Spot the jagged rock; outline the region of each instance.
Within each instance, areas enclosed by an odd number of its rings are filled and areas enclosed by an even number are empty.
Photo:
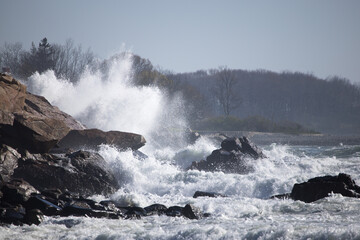
[[[11,76],[2,74],[0,77],[0,144],[5,144],[15,148],[26,149],[31,152],[35,153],[39,153],[47,152],[56,145],[56,143],[68,133],[72,129],[84,129],[84,126],[78,122],[69,115],[62,112],[57,108],[53,106],[43,97],[37,96],[26,92],[26,86],[11,77]]]
[[[1,190],[3,194],[2,201],[4,201],[13,204],[22,204],[24,203],[30,198],[31,194],[35,193],[39,193],[34,187],[27,182],[22,179],[12,179],[12,180],[8,182],[3,185]]]
[[[196,207],[191,204],[187,204],[183,209],[182,212],[183,216],[184,216],[190,219],[200,219],[204,216],[203,215],[200,209]]]
[[[18,167],[18,160],[21,156],[16,150],[8,146],[3,144],[1,147],[0,152],[0,175],[3,181],[8,182],[13,174],[14,170]]]
[[[70,149],[77,150],[87,148],[97,148],[99,145],[104,144],[112,145],[120,149],[124,150],[129,149],[136,150],[145,145],[146,141],[142,135],[131,133],[116,131],[111,131],[105,132],[98,129],[86,129],[84,130],[71,130],[65,137],[61,139],[57,146],[61,149]]]
[[[245,137],[240,138],[228,138],[222,141],[221,145],[221,149],[214,150],[206,159],[198,162],[193,162],[189,169],[194,169],[206,171],[222,171],[228,173],[235,173],[244,174],[253,171],[252,166],[248,163],[248,159],[257,159],[265,156],[261,151]]]
[[[13,177],[22,178],[27,181],[40,191],[47,189],[58,189],[63,192],[69,191],[86,196],[97,194],[107,195],[115,192],[118,187],[118,183],[110,169],[107,168],[105,161],[99,154],[82,151],[80,151],[67,155],[41,154],[29,154],[25,157],[18,160],[18,166],[14,171]]]
[[[347,197],[351,197],[360,198],[360,186],[356,185],[353,179],[349,175],[341,173],[337,176],[326,176],[313,178],[303,183],[295,184],[290,195],[291,199],[303,201],[308,203],[313,202],[319,199],[329,196],[330,193],[337,193]]]
[[[211,192],[196,191],[193,196],[193,198],[204,197],[210,197],[214,198],[221,197],[225,197],[227,196],[219,193]]]

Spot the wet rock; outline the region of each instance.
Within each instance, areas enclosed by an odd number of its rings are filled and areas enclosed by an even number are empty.
[[[26,210],[20,205],[17,206],[4,208],[0,208],[0,222],[5,223],[17,225],[23,225],[25,218]]]
[[[219,193],[211,192],[196,191],[194,195],[193,194],[193,198],[204,197],[210,197],[214,198],[221,197],[226,197],[228,196]]]
[[[24,220],[27,224],[31,225],[32,224],[38,225],[42,222],[44,221],[44,216],[42,212],[38,209],[33,209],[26,211],[26,212]]]
[[[62,208],[58,205],[56,205],[60,203],[57,202],[57,204],[51,202],[46,199],[45,198],[44,196],[40,195],[36,195],[29,198],[29,199],[24,205],[26,208],[27,209],[31,210],[36,209],[40,210],[43,213],[48,216],[53,216],[58,215],[62,212]]]
[[[221,149],[214,150],[206,159],[198,162],[193,162],[189,169],[194,169],[206,171],[222,171],[226,173],[234,173],[245,174],[253,171],[253,167],[247,162],[252,159],[257,159],[265,156],[261,151],[245,137],[241,138],[228,138],[222,141],[221,145]]]
[[[146,216],[147,214],[146,210],[144,208],[138,207],[127,207],[123,209],[127,209],[126,213],[125,214],[125,218],[128,219],[139,219],[143,216]]]
[[[66,205],[63,209],[62,213],[60,214],[63,216],[85,216],[99,218],[109,218],[109,212],[100,210],[96,210],[91,208],[90,205],[83,201],[75,201],[70,204]]]
[[[148,216],[153,215],[161,215],[165,214],[166,210],[167,212],[167,207],[161,204],[154,204],[144,208],[146,212],[147,217]]]
[[[348,175],[341,172],[338,176],[326,176],[313,178],[303,183],[295,184],[290,195],[291,199],[303,201],[307,203],[313,202],[322,198],[329,196],[330,193],[337,193],[347,197],[351,197],[360,198],[360,187],[356,185],[354,180]]]
[[[122,150],[131,149],[136,150],[145,145],[146,141],[142,135],[131,133],[116,131],[111,131],[105,132],[98,129],[85,129],[83,130],[72,130],[63,138],[58,142],[58,147],[62,149],[71,149],[76,150],[89,148],[93,149],[98,147],[99,145],[104,144],[112,145]]]
[[[183,207],[177,206],[172,206],[168,208],[165,212],[166,215],[169,216],[174,217],[178,217],[183,216]]]
[[[13,177],[20,177],[27,181],[37,189],[41,191],[48,189],[58,189],[63,192],[68,191],[79,194],[84,196],[88,196],[96,194],[100,194],[107,195],[115,192],[118,187],[118,183],[110,169],[106,165],[105,161],[99,154],[83,151],[79,151],[74,153],[66,155],[42,154],[31,154],[24,158],[19,159],[18,166],[14,171]]]
[[[221,146],[222,149],[229,152],[234,151],[239,151],[243,153],[243,154],[247,154],[251,156],[255,159],[265,157],[261,150],[254,144],[251,142],[245,137],[238,138],[234,137],[232,138],[228,138],[222,141]]]
[[[183,216],[184,216],[190,219],[200,219],[204,216],[203,215],[200,209],[196,207],[191,204],[187,204],[183,209],[182,212]]]
[[[27,182],[22,179],[14,179],[9,182],[8,182],[3,185],[1,190],[3,194],[2,201],[7,202],[13,204],[22,204],[24,203],[30,198],[31,194],[35,193],[39,193],[34,187]]]

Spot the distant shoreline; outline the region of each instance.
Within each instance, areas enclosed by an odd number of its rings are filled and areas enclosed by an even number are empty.
[[[220,136],[221,134],[225,135],[229,137],[237,136],[245,136],[249,138],[253,142],[258,145],[268,145],[274,143],[280,144],[295,145],[306,145],[325,146],[348,145],[360,145],[360,135],[341,135],[319,134],[292,134],[278,133],[260,132],[238,131],[199,131],[200,135],[212,137]]]

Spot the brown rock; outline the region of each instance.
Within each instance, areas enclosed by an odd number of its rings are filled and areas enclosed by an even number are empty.
[[[72,149],[77,150],[83,148],[95,148],[101,144],[106,144],[113,145],[118,148],[122,149],[126,149],[130,148],[136,150],[145,145],[146,141],[142,135],[131,133],[116,131],[112,131],[104,132],[98,129],[86,129],[84,130],[71,130],[58,144],[59,147],[65,149]]]
[[[52,106],[44,97],[37,96],[26,92],[26,86],[22,84],[8,75],[2,74],[0,77],[0,143],[6,144],[15,148],[26,149],[34,153],[38,153],[47,152],[56,145],[56,143],[68,133],[72,129],[82,129],[86,128],[69,115],[61,111],[56,107]]]

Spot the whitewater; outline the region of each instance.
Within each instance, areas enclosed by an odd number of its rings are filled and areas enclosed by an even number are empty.
[[[106,73],[100,70],[85,72],[78,83],[74,84],[64,79],[56,78],[53,71],[33,75],[27,82],[29,91],[46,97],[50,103],[73,116],[88,127],[96,127],[103,130],[115,130],[139,133],[145,136],[147,144],[140,150],[149,157],[144,160],[133,155],[131,151],[120,152],[112,146],[102,145],[98,151],[105,159],[117,178],[122,187],[109,198],[125,205],[134,205],[143,207],[156,203],[168,206],[192,204],[211,215],[199,220],[192,220],[180,217],[150,216],[134,220],[116,219],[100,219],[81,217],[45,217],[44,222],[37,226],[0,226],[0,239],[244,239],[360,239],[360,199],[350,198],[335,194],[312,203],[289,200],[280,200],[268,199],[274,195],[290,192],[294,184],[306,181],[311,178],[326,175],[336,175],[341,172],[351,175],[356,183],[360,184],[360,146],[350,146],[339,144],[335,146],[296,146],[273,144],[259,146],[268,158],[252,161],[255,171],[245,175],[206,172],[186,169],[192,162],[204,159],[214,150],[220,147],[220,142],[210,137],[202,136],[193,144],[186,144],[183,134],[187,126],[186,115],[186,107],[180,95],[169,96],[153,85],[140,87],[132,85],[132,69],[131,54],[129,53],[113,60]],[[197,190],[221,193],[228,196],[223,198],[192,198]],[[96,201],[105,200],[104,196],[91,196]]]

